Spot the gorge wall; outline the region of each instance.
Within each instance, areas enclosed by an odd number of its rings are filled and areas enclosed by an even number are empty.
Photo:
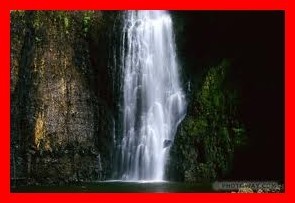
[[[283,181],[284,177],[284,12],[244,11],[197,11],[193,12],[179,11],[172,11],[176,34],[177,50],[183,69],[183,77],[186,83],[188,100],[188,114],[179,127],[171,153],[170,167],[167,168],[167,176],[175,180],[205,182],[216,180],[275,180]]]
[[[112,148],[112,137],[109,136],[112,129],[113,122],[111,88],[110,89],[112,79],[108,67],[108,45],[109,33],[114,15],[110,12],[45,12],[41,11],[35,12],[16,11],[11,13],[11,139],[11,174],[12,180],[32,182],[51,183],[61,183],[80,181],[98,180],[105,179],[110,173],[110,164]]]

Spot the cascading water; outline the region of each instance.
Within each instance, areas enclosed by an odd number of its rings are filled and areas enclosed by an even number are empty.
[[[171,17],[167,11],[127,11],[124,15],[124,25],[122,37],[121,51],[122,55],[122,71],[123,77],[122,81],[123,99],[123,137],[119,147],[119,161],[118,172],[121,179],[134,181],[141,180],[160,181],[164,179],[164,171],[170,144],[173,142],[177,127],[185,115],[186,109],[186,105],[185,96],[181,87],[180,82],[173,35],[173,30]]]

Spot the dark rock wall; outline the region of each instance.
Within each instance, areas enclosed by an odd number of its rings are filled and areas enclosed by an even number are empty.
[[[202,81],[200,89],[188,91],[189,103],[186,117],[180,125],[170,153],[170,158],[167,173],[169,179],[180,181],[197,182],[211,182],[217,179],[225,177],[231,171],[234,153],[237,148],[246,143],[245,129],[238,117],[238,107],[239,97],[237,91],[228,84],[228,74],[230,70],[230,63],[224,59],[219,66],[211,67]]]
[[[172,11],[178,57],[181,64],[184,81],[183,85],[187,93],[188,105],[187,116],[180,125],[171,152],[170,163],[167,167],[168,171],[167,175],[172,179],[205,182],[209,182],[216,179],[247,180],[267,180],[284,181],[284,11]],[[208,85],[205,81],[212,81]],[[220,73],[224,70],[224,75]]]
[[[112,139],[109,135],[112,130],[112,113],[108,104],[112,103],[111,90],[107,83],[111,78],[106,70],[108,62],[107,43],[107,33],[112,22],[106,23],[105,19],[112,20],[111,13],[94,12],[90,11],[84,12],[30,12],[16,11],[11,13],[11,134],[12,138],[11,145],[11,176],[13,180],[26,180],[47,183],[60,183],[72,181],[82,181],[97,180],[106,178],[110,172],[110,159],[112,148]]]

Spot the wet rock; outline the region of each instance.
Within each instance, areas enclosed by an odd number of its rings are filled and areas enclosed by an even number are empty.
[[[170,140],[164,140],[163,144],[163,148],[166,148],[171,146],[172,145],[172,141]]]
[[[99,88],[96,84],[99,76],[109,81],[107,77],[108,72],[101,72],[100,69],[105,69],[106,58],[103,54],[107,55],[105,45],[107,24],[101,23],[105,20],[101,12],[48,12],[40,11],[28,12],[11,12],[11,37],[12,41],[11,50],[11,93],[12,97],[11,108],[11,150],[13,155],[11,159],[11,172],[14,178],[35,178],[34,183],[47,184],[53,184],[68,183],[72,181],[97,180],[98,176],[95,173],[97,155],[101,154],[101,167],[105,172],[110,166],[110,148],[112,140],[105,137],[111,133],[111,113],[107,104],[111,103],[111,99],[100,91],[110,92],[109,88],[102,85]],[[87,26],[88,31],[95,34],[83,35],[83,21],[87,16],[88,22]],[[64,24],[66,18],[67,25]],[[100,53],[101,49],[105,52]]]

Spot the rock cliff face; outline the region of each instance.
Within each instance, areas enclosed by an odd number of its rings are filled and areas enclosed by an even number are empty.
[[[180,125],[171,150],[170,163],[167,168],[169,178],[186,181],[208,182],[218,179],[243,180],[283,180],[284,174],[284,97],[284,14],[280,12],[217,12],[213,11],[197,12],[175,11],[173,15],[173,22],[176,33],[177,51],[183,70],[184,85],[187,90],[188,108],[187,115]]]
[[[44,183],[60,183],[72,181],[90,181],[103,179],[110,174],[110,160],[112,144],[112,137],[108,136],[112,130],[112,111],[111,91],[108,87],[111,80],[107,65],[108,58],[107,45],[109,25],[114,24],[106,21],[112,21],[115,15],[111,12],[106,14],[101,12],[26,12],[16,11],[11,13],[11,145],[11,174],[12,180],[26,180]]]
[[[235,150],[241,145],[246,143],[245,130],[243,124],[239,121],[238,114],[238,105],[239,97],[236,90],[228,83],[229,79],[229,72],[230,66],[228,61],[224,60],[220,65],[209,69],[201,83],[201,88],[188,91],[189,100],[190,99],[187,116],[180,125],[173,145],[171,149],[171,154],[167,174],[170,179],[181,181],[196,182],[210,182],[228,175],[232,167],[232,162]]]

